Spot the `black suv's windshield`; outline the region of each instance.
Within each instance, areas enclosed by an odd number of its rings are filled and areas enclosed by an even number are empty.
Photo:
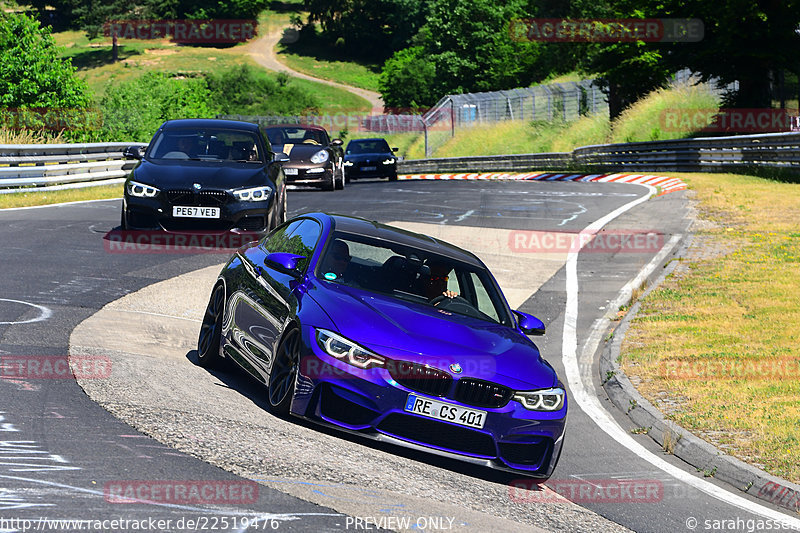
[[[161,131],[149,148],[147,156],[151,159],[160,160],[177,160],[224,161],[253,163],[263,163],[263,155],[260,150],[256,134],[252,132],[226,129],[170,129]]]
[[[348,155],[362,154],[379,153],[377,154],[391,153],[389,146],[385,140],[380,139],[378,140],[352,140],[348,145],[345,153]]]

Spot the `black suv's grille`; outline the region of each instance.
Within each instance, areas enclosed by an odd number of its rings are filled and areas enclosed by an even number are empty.
[[[510,389],[501,385],[471,378],[462,378],[457,383],[454,399],[462,403],[478,407],[497,408],[506,405],[513,395],[513,391]]]
[[[389,372],[393,379],[407,388],[424,393],[429,395],[443,397],[448,393],[452,380],[452,376],[445,372],[426,366],[403,361],[389,361],[387,364]]]
[[[168,202],[172,205],[192,206],[213,207],[225,205],[229,197],[225,191],[217,190],[203,190],[196,192],[189,189],[174,189],[165,191]]]
[[[240,219],[236,226],[245,231],[250,231],[255,232],[264,230],[266,225],[266,220],[264,216],[245,216]]]

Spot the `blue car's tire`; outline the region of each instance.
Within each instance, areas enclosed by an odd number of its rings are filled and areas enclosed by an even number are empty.
[[[294,393],[299,363],[300,331],[293,327],[285,333],[278,347],[269,377],[268,396],[271,411],[275,414],[283,416],[288,414]]]
[[[219,354],[222,324],[225,302],[225,292],[223,284],[220,284],[215,287],[208,304],[203,320],[198,340],[198,364],[203,367],[208,368],[216,368],[221,366],[222,360]]]

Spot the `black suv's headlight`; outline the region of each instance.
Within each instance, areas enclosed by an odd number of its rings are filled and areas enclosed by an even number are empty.
[[[132,180],[127,183],[127,191],[130,196],[147,198],[151,198],[156,196],[160,191],[158,188]]]
[[[237,200],[244,201],[265,201],[269,200],[273,189],[269,186],[263,186],[259,187],[256,187],[232,191]]]

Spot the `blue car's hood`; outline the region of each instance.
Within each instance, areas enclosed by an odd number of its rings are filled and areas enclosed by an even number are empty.
[[[455,314],[448,314],[434,307],[409,303],[386,296],[324,281],[315,281],[310,287],[309,294],[330,316],[340,334],[382,355],[433,366],[452,373],[448,368],[450,364],[458,363],[463,369],[462,377],[469,376],[506,385],[516,390],[547,388],[557,384],[557,377],[552,368],[540,358],[538,350],[530,340],[511,328]]]
[[[181,160],[177,161],[157,161],[143,160],[141,164],[135,168],[133,179],[160,188],[191,188],[194,183],[200,184],[203,188],[224,189],[263,185],[268,182],[263,164],[247,163],[190,161]]]

